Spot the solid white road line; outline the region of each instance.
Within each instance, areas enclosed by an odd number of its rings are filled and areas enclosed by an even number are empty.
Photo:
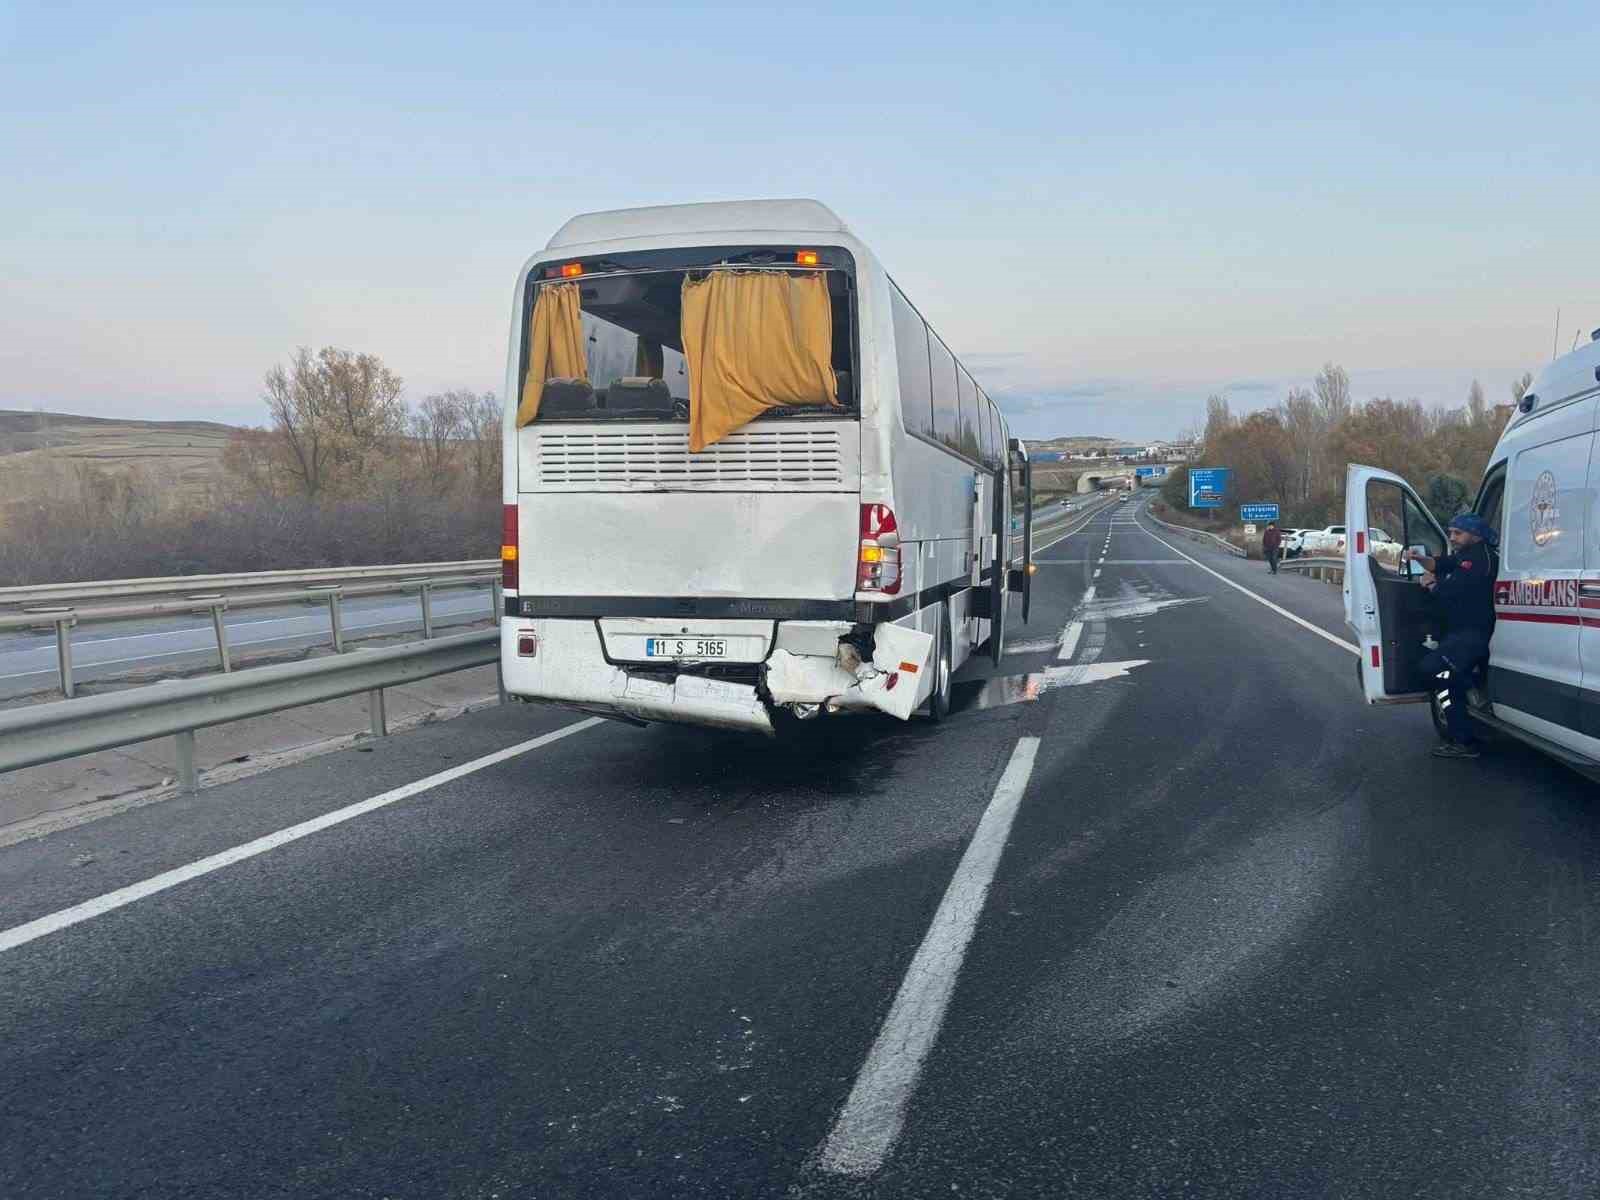
[[[81,678],[90,669],[198,654],[216,656],[215,641],[209,643],[179,650],[108,660],[79,660],[74,662],[74,668]],[[234,652],[271,643],[309,638],[328,639],[331,635],[329,626],[304,632],[249,640],[229,641],[230,650]],[[400,626],[420,628],[420,618],[416,620],[398,620],[355,626],[343,626],[346,637],[361,632]],[[59,667],[52,665],[38,670],[0,675],[0,680],[23,678],[38,675],[58,675]],[[52,646],[29,649],[20,653],[35,653],[55,655],[58,651]],[[435,616],[435,626],[443,626],[437,616],[461,615],[458,613],[442,613]],[[75,650],[81,643],[74,643]]]
[[[905,977],[848,1098],[821,1151],[820,1167],[832,1173],[856,1177],[870,1176],[883,1165],[902,1129],[906,1111],[926,1060],[936,1040],[961,967],[1031,773],[1040,743],[1037,737],[1020,739]]]
[[[1334,635],[1232,580],[1181,551],[1147,528],[1145,532],[1169,550],[1255,601],[1329,642],[1359,656],[1361,651],[1358,646]]]
[[[4,931],[0,931],[0,953],[48,935],[210,873],[497,764],[603,723],[602,718],[589,718],[504,749],[265,836]]]
[[[1074,655],[1083,630],[1083,621],[1074,617],[1063,629],[1057,648],[1057,662],[1069,662]],[[1080,602],[1080,607],[1085,607],[1094,601],[1096,590],[1092,583],[1085,591]]]
[[[1083,626],[1081,621],[1073,620],[1064,628],[1057,650],[1057,662],[1070,662],[1073,656],[1082,633]]]
[[[1033,547],[1032,551],[1035,561],[1040,553],[1066,539],[1084,531],[1088,525],[1092,523],[1096,517],[1103,515],[1103,510],[1098,510],[1083,518],[1080,523],[1067,532],[1043,545]]]

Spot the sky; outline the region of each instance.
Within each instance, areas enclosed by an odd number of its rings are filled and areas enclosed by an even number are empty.
[[[517,268],[574,212],[713,199],[810,195],[830,205],[873,250],[1026,436],[1171,437],[1200,418],[1207,393],[1225,392],[1238,412],[1273,405],[1330,360],[1349,370],[1357,399],[1381,394],[1456,407],[1476,377],[1492,397],[1600,324],[1600,168],[1593,150],[1600,94],[1594,5],[1263,5],[1246,0],[1212,7],[814,3],[801,9],[734,4],[130,5],[0,3],[0,407],[261,424],[260,377],[301,345],[375,352],[405,378],[410,400],[447,387],[501,392]]]

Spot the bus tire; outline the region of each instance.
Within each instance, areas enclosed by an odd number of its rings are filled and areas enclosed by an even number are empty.
[[[939,723],[947,718],[951,709],[953,665],[953,653],[948,604],[940,606],[934,655],[932,661],[934,672],[934,685],[928,701],[928,713],[931,720]]]

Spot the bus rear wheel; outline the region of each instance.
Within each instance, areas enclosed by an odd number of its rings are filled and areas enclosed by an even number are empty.
[[[941,722],[947,718],[951,709],[953,666],[953,656],[948,605],[941,605],[937,628],[933,660],[934,684],[928,703],[928,715],[934,722]]]

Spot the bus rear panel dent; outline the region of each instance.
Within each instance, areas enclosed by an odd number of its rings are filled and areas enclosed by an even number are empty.
[[[772,647],[764,662],[746,667],[706,660],[618,661],[607,646],[600,621],[546,619],[505,621],[501,629],[506,691],[514,695],[557,700],[577,708],[647,722],[687,723],[773,734],[773,710],[815,711],[880,710],[904,721],[916,706],[919,682],[926,675],[933,637],[899,625],[814,621],[776,623]],[[647,641],[671,642],[675,650],[723,652],[726,636],[647,637]]]

